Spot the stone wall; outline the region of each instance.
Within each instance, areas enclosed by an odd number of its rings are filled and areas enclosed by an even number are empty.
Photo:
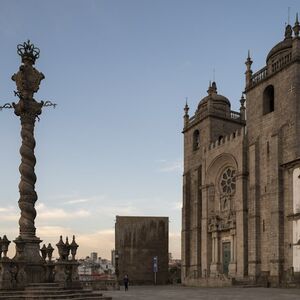
[[[153,259],[157,255],[158,261],[157,284],[166,284],[168,280],[168,217],[138,217],[116,216],[115,233],[115,248],[119,256],[119,277],[121,281],[126,273],[128,275],[131,284],[154,284]]]

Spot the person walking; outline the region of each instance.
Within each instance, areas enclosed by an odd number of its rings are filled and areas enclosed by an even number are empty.
[[[126,291],[128,291],[129,278],[127,273],[124,277],[123,282],[124,282],[125,290]]]

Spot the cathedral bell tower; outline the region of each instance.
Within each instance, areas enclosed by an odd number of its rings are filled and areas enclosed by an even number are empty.
[[[271,283],[277,284],[284,280],[284,275],[292,266],[296,267],[295,258],[293,263],[294,242],[291,236],[295,214],[293,210],[293,170],[300,167],[300,56],[299,22],[297,16],[294,27],[287,25],[285,29],[284,39],[272,48],[267,57],[265,67],[253,74],[251,68],[252,61],[249,54],[246,63],[246,86],[245,91],[247,102],[247,127],[249,151],[248,158],[249,177],[248,204],[248,258],[248,271],[249,277],[256,278],[266,275]],[[289,243],[285,242],[289,239]]]

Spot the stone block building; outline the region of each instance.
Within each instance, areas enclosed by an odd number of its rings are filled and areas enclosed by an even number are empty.
[[[154,284],[156,279],[156,284],[166,284],[168,280],[168,221],[168,217],[155,217],[133,216],[116,216],[115,231],[115,251],[118,255],[118,259],[119,279],[122,280],[126,273],[128,274],[131,284]],[[157,268],[154,269],[154,262],[156,256]],[[153,273],[157,270],[156,274]]]
[[[287,285],[295,280],[300,269],[300,42],[299,33],[300,27],[297,17],[295,26],[286,25],[284,39],[272,48],[266,59],[266,66],[254,74],[251,69],[252,60],[249,53],[246,62],[246,84],[239,112],[232,111],[229,99],[217,93],[216,82],[210,84],[207,96],[200,101],[193,117],[188,116],[189,108],[186,104],[184,119],[184,164],[183,187],[182,228],[182,282],[188,285],[224,285],[237,281],[265,282],[274,286]]]

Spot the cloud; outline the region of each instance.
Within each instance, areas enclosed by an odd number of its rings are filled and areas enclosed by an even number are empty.
[[[49,238],[54,237],[59,237],[59,235],[63,235],[66,236],[72,234],[72,233],[71,229],[67,227],[57,226],[38,226],[37,229],[37,233],[44,238],[45,237]]]
[[[102,207],[97,211],[103,215],[107,216],[114,217],[117,215],[133,215],[140,214],[141,212],[137,207],[130,202],[131,203],[124,204],[124,201],[122,204],[118,205],[113,205],[109,206],[107,205]]]
[[[38,203],[35,207],[37,211],[38,219],[41,221],[55,220],[64,219],[70,219],[85,218],[90,216],[91,215],[90,211],[89,211],[85,209],[80,209],[73,211],[69,211],[59,208],[52,208],[48,207],[43,203]],[[17,222],[20,217],[20,212],[18,208],[16,207],[0,207],[0,217],[1,221],[10,221]]]
[[[76,240],[79,245],[78,254],[79,257],[83,257],[90,254],[92,252],[98,252],[98,255],[109,259],[111,258],[111,250],[115,248],[115,234],[114,229],[103,229],[105,230],[100,230],[93,232],[85,234],[80,234],[78,235]]]
[[[0,213],[5,212],[9,212],[16,209],[14,208],[16,207],[9,206],[11,207],[0,207]]]
[[[158,171],[161,172],[183,172],[183,161],[181,160],[177,160],[175,161],[171,161],[173,162],[167,161],[162,161],[162,164]]]
[[[80,218],[84,218],[90,216],[91,214],[90,212],[84,209],[80,209],[75,211],[67,211],[60,208],[52,208],[46,207],[44,203],[40,203],[36,205],[36,209],[39,217],[39,220],[45,221],[46,220],[69,219]]]
[[[8,207],[0,207],[0,217],[1,221],[17,221],[19,219],[20,215],[16,207],[10,206]]]
[[[81,199],[77,199],[69,200],[63,203],[66,204],[73,204],[86,203],[91,201],[95,199],[93,198],[83,198]]]

